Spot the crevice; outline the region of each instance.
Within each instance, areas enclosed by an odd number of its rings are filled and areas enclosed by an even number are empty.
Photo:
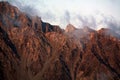
[[[18,59],[20,59],[20,55],[19,57],[17,50],[15,46],[12,42],[8,36],[8,35],[0,26],[0,32],[2,33],[3,37],[3,39],[7,45],[7,46],[11,47],[10,48],[14,53]]]
[[[62,69],[64,73],[65,71],[65,73],[69,79],[67,80],[72,80],[71,74],[69,69],[67,65],[64,60],[62,55],[60,55],[59,58],[61,65],[62,63]]]
[[[120,75],[117,71],[117,70],[112,67],[109,63],[106,63],[96,51],[95,49],[95,45],[93,45],[91,49],[91,50],[93,54],[97,59],[100,63],[107,67],[108,69],[116,74],[119,79],[120,79]]]

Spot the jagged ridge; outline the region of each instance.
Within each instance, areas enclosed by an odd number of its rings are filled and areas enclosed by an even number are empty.
[[[106,29],[102,29],[98,31],[93,30],[87,27],[84,29],[79,29],[73,28],[72,31],[68,32],[63,31],[59,26],[55,26],[48,23],[43,22],[39,17],[33,17],[24,13],[21,12],[15,7],[6,2],[0,2],[0,80],[119,80],[120,78],[120,58],[119,60],[120,54],[120,41],[118,37],[119,35],[116,36],[109,34],[106,35],[104,32],[106,32]]]

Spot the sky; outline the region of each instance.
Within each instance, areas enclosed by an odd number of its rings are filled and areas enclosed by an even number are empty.
[[[62,28],[65,28],[67,24],[73,24],[75,27],[80,28],[86,26],[88,26],[95,29],[98,29],[102,27],[115,29],[120,31],[120,0],[0,0],[1,1],[7,1],[11,3],[12,5],[17,6],[20,10],[29,14],[33,16],[40,16],[43,21],[48,22],[54,25],[58,25]]]

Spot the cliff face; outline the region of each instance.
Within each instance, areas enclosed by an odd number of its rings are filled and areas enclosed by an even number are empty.
[[[33,17],[24,13],[21,12],[15,7],[6,2],[0,2],[0,80],[119,80],[120,78],[120,41],[118,33],[113,35],[109,34],[105,35],[106,29],[102,29],[98,31],[93,30],[88,28],[82,30],[76,29],[72,32],[68,33],[69,32],[64,32],[59,26],[55,26],[48,23],[43,22],[39,17]]]

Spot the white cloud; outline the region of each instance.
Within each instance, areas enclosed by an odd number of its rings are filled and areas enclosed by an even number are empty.
[[[76,26],[77,27],[89,26],[95,29],[97,29],[103,27],[108,27],[114,29],[116,29],[120,31],[120,8],[120,0],[114,0],[116,1],[108,0],[73,0],[75,1],[69,0],[5,0],[7,1],[18,7],[21,10],[29,14],[34,15],[40,16],[42,19],[43,20],[52,24],[59,25],[63,28],[69,23],[70,23]],[[1,1],[3,1],[4,0],[0,0]]]

